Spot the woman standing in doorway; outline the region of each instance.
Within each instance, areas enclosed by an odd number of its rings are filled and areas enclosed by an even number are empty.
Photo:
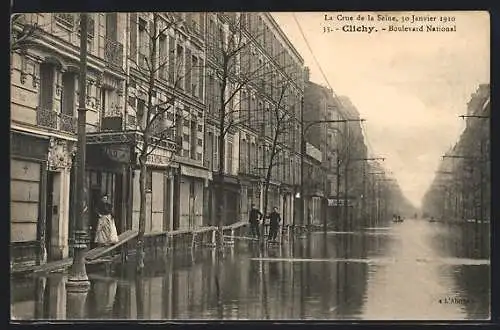
[[[109,202],[107,195],[103,195],[101,201],[97,207],[98,221],[95,237],[95,243],[100,246],[105,246],[114,244],[118,242],[118,237],[115,223],[113,217],[111,204]]]

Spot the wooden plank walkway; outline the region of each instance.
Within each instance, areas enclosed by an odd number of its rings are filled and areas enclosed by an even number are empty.
[[[134,230],[129,230],[119,235],[119,242],[116,244],[110,246],[94,248],[94,249],[87,251],[86,256],[87,263],[101,263],[105,261],[101,260],[97,260],[97,259],[119,247],[137,236],[138,232]],[[11,274],[32,273],[48,273],[56,271],[65,269],[71,266],[73,262],[73,258],[67,258],[51,262],[41,265],[34,265],[11,270]]]
[[[235,237],[228,235],[224,235],[224,238],[230,238],[235,239],[248,240],[259,241],[259,239],[257,238],[252,237],[238,236],[233,236]]]
[[[138,235],[138,231],[133,230],[129,230],[119,235],[118,239],[118,243],[108,246],[95,248],[87,252],[86,256],[86,260],[90,261],[98,258],[109,252],[110,252],[121,246],[137,236]]]

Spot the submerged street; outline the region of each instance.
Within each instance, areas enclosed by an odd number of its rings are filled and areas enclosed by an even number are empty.
[[[419,219],[408,219],[401,223],[391,223],[388,227],[370,228],[357,232],[344,232],[310,233],[309,237],[297,238],[292,242],[285,241],[281,246],[271,246],[262,254],[256,242],[239,239],[232,248],[227,248],[221,271],[221,290],[218,296],[215,281],[217,270],[214,250],[205,248],[167,255],[164,259],[149,260],[143,275],[137,277],[133,271],[122,269],[109,276],[90,273],[91,288],[88,294],[76,302],[65,290],[65,275],[55,273],[47,278],[11,280],[11,316],[13,320],[46,319],[140,319],[165,320],[188,319],[225,319],[229,320],[268,319],[272,320],[315,319],[349,320],[354,319],[416,320],[489,319],[490,294],[489,225],[434,223]]]

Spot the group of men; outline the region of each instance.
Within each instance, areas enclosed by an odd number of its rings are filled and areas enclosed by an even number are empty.
[[[280,222],[281,222],[281,218],[277,207],[274,207],[272,212],[268,216],[264,217],[262,213],[256,208],[255,204],[252,204],[249,216],[249,221],[251,229],[252,235],[260,239],[260,234],[259,225],[261,220],[266,219],[270,219],[270,226],[268,238],[269,241],[276,241]]]

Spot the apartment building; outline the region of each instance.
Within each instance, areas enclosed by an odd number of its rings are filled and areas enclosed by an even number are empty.
[[[88,66],[86,90],[87,144],[87,182],[90,217],[92,222],[94,203],[105,193],[112,201],[119,233],[138,227],[139,209],[139,186],[138,157],[148,120],[144,115],[150,93],[152,108],[161,113],[154,122],[149,121],[151,133],[160,141],[148,152],[147,161],[148,170],[146,208],[146,231],[164,231],[202,225],[204,193],[211,174],[203,165],[204,73],[205,49],[201,24],[197,26],[188,14],[173,15],[168,13],[90,13],[88,28]],[[76,123],[78,103],[78,82],[80,49],[79,14],[68,13],[24,14],[14,27],[14,32],[23,30],[23,25],[36,23],[38,28],[27,44],[11,53],[11,257],[14,262],[40,263],[68,257],[72,229],[76,216],[75,186],[74,159],[76,147]],[[149,89],[147,64],[154,57],[159,64],[154,72],[154,87]],[[150,53],[151,40],[156,40],[155,54]],[[159,34],[152,39],[152,31]]]
[[[244,77],[245,83],[234,82],[225,88],[227,104],[223,106],[228,114],[228,120],[235,122],[230,128],[225,136],[225,158],[223,183],[227,192],[225,199],[226,221],[230,223],[239,220],[246,220],[252,203],[263,209],[263,182],[270,159],[273,132],[277,124],[273,115],[276,111],[287,112],[287,123],[289,127],[279,138],[279,151],[276,155],[276,165],[272,167],[272,175],[268,202],[269,208],[276,206],[280,209],[285,223],[293,222],[294,197],[299,182],[300,168],[300,103],[304,90],[303,59],[290,42],[269,13],[210,13],[206,14],[207,36],[207,113],[205,143],[205,164],[216,173],[219,167],[220,108],[220,92],[223,87],[220,71],[223,66],[221,59],[222,53],[234,44],[240,45],[235,59],[235,76]],[[209,212],[213,220],[217,217],[212,199]]]

